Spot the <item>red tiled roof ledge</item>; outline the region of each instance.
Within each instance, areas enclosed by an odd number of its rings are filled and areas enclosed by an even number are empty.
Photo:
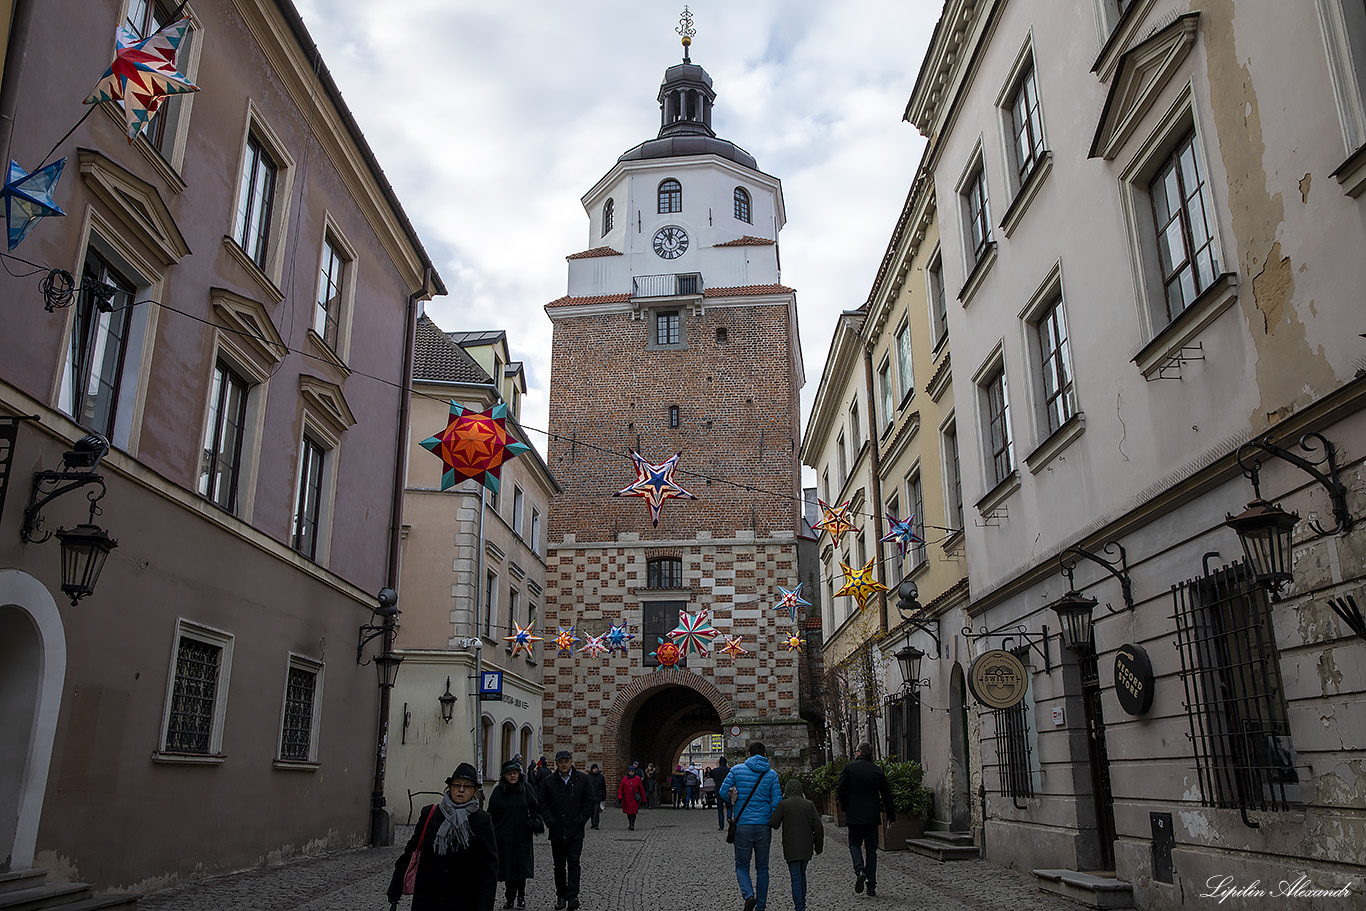
[[[775,284],[758,285],[731,287],[713,287],[704,289],[704,297],[710,298],[715,297],[795,293],[794,289],[786,286]]]
[[[719,247],[753,246],[762,245],[774,245],[774,240],[748,235],[746,235],[734,240],[713,245]]]
[[[625,302],[630,299],[630,295],[625,293],[617,294],[580,297],[564,296],[545,305],[547,307],[564,307],[595,304],[602,303]]]
[[[566,256],[567,260],[608,256],[619,256],[624,254],[608,246],[600,246],[577,253]]]

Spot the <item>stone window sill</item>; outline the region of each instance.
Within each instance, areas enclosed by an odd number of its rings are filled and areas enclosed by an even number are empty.
[[[966,308],[985,281],[986,277],[989,273],[997,258],[997,243],[993,241],[988,244],[986,250],[974,266],[958,296],[961,305]]]
[[[234,238],[224,235],[223,244],[230,256],[242,266],[256,281],[265,292],[269,300],[276,305],[284,300],[284,294],[262,269],[238,244]]]
[[[320,769],[321,763],[314,761],[303,761],[276,759],[273,762],[273,767],[278,770],[299,771],[304,771],[311,772]]]
[[[1025,212],[1038,194],[1047,177],[1051,173],[1053,157],[1051,151],[1045,151],[1028,175],[1008,208],[1000,227],[1005,237],[1009,238],[1018,226]]]
[[[1237,301],[1237,274],[1224,272],[1188,307],[1141,349],[1132,359],[1146,380],[1160,379],[1162,369],[1221,314]]]
[[[197,754],[170,752],[157,750],[152,752],[152,760],[158,763],[188,765],[196,765],[213,766],[220,765],[226,761],[226,754]]]
[[[1031,472],[1038,473],[1084,431],[1085,421],[1083,412],[1077,412],[1061,425],[1046,438],[1026,457],[1025,461]]]
[[[975,507],[984,518],[1021,487],[1020,472],[1015,469],[978,501]]]

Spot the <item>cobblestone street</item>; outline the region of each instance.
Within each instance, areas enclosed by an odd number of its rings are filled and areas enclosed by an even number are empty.
[[[735,880],[732,850],[717,829],[714,811],[659,809],[640,813],[635,831],[628,831],[623,814],[609,807],[599,831],[588,830],[583,855],[582,911],[641,911],[685,906],[691,911],[739,911],[744,906]],[[922,911],[1072,911],[1078,906],[1038,891],[1034,879],[980,860],[942,864],[907,852],[879,853],[878,896],[854,895],[853,878],[843,830],[827,822],[826,849],[808,866],[808,911],[881,907]],[[144,896],[138,907],[150,911],[353,911],[388,908],[385,892],[400,846],[374,850],[361,849],[218,877]],[[528,911],[550,911],[554,902],[553,868],[547,839],[536,838],[536,877],[527,887]],[[792,911],[791,892],[779,834],[775,832],[771,857],[769,907],[775,911]],[[406,840],[411,829],[400,827],[399,837]]]

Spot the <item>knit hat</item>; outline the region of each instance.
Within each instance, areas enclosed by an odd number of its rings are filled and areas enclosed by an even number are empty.
[[[511,771],[522,772],[521,763],[514,759],[504,763],[501,769],[501,774],[506,774]]]

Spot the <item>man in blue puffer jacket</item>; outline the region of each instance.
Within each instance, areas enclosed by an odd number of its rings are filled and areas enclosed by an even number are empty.
[[[748,745],[749,756],[745,762],[734,766],[722,782],[719,794],[727,795],[735,809],[736,831],[734,846],[737,880],[744,899],[744,911],[765,911],[769,881],[768,866],[772,831],[768,823],[782,796],[777,774],[770,767],[763,742],[755,741]],[[752,885],[749,868],[751,852],[755,863],[755,879]]]

